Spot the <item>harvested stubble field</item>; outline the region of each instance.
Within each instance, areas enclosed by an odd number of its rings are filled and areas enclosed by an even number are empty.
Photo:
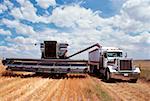
[[[49,75],[37,75],[29,73],[7,72],[5,70],[1,63],[0,70],[0,101],[30,101],[28,100],[37,101],[112,101],[148,101],[150,98],[150,83],[145,81],[146,80],[141,79],[136,83],[130,83],[126,81],[118,81],[111,83],[106,83],[102,81],[102,80],[98,78],[93,76],[89,76],[88,74],[71,74],[67,76],[63,77],[53,77]]]
[[[150,60],[134,60],[134,65],[138,66],[139,68],[140,66],[141,72],[140,78],[142,79],[145,79],[146,81],[150,81]]]

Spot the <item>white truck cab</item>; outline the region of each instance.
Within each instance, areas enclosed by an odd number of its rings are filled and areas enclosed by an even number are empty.
[[[112,63],[113,65],[115,61],[115,60],[119,58],[122,58],[123,56],[123,50],[119,49],[121,48],[113,47],[102,47],[101,54],[105,55],[104,56],[104,67],[107,67],[107,65]]]
[[[104,55],[104,68],[106,68],[105,71],[105,78],[108,80],[112,78],[121,79],[130,79],[132,83],[133,82],[136,82],[140,74],[140,69],[137,67],[133,66],[133,62],[132,59],[131,59],[124,57],[123,56],[123,50],[119,48],[115,47],[102,47],[102,53],[100,53]]]
[[[127,79],[131,81],[132,82],[136,82],[140,74],[140,69],[137,67],[133,66],[133,65],[132,61],[133,62],[131,58],[124,57],[123,54],[123,50],[119,48],[115,47],[100,47],[102,48],[98,48],[93,50],[89,52],[89,56],[90,72],[93,73],[97,74],[99,73],[103,75],[106,81],[108,81],[114,78],[115,79]]]

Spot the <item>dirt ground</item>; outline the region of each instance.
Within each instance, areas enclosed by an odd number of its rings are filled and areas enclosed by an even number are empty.
[[[127,81],[119,81],[112,83],[107,83],[103,82],[99,79],[95,79],[95,81],[100,82],[100,83],[102,86],[103,89],[104,87],[109,94],[110,95],[116,100],[114,101],[150,101],[150,83],[146,82],[142,80],[138,80],[137,83],[130,83]]]
[[[50,76],[46,75],[41,76],[33,74],[23,73],[9,73],[5,72],[4,67],[0,65],[0,101],[30,101],[28,100],[35,101],[112,101],[149,101],[150,99],[150,83],[139,79],[137,83],[130,83],[126,81],[118,81],[111,83],[106,83],[104,82],[100,79],[96,77],[90,76],[87,74],[72,74],[67,76],[55,77]]]
[[[133,61],[134,65],[135,65],[139,67],[140,67],[141,72],[140,77],[141,79],[145,79],[145,80],[150,82],[150,60],[135,60]]]

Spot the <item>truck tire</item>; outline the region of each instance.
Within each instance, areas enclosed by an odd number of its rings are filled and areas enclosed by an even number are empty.
[[[95,66],[93,72],[95,75],[98,75],[98,70]]]
[[[131,84],[132,83],[136,83],[138,79],[130,79]]]
[[[93,73],[93,65],[90,65],[90,73]]]
[[[111,80],[109,69],[106,69],[105,76],[105,80],[106,82],[110,82]]]

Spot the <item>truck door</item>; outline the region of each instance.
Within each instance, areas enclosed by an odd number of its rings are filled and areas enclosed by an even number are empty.
[[[103,65],[105,69],[107,66],[108,58],[107,57],[107,53],[104,53],[103,58]]]

